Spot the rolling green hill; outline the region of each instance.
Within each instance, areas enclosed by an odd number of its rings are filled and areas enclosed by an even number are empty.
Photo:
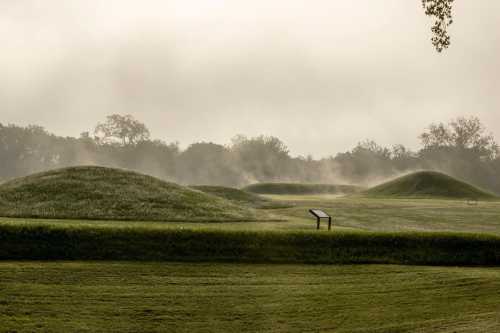
[[[462,199],[496,199],[495,195],[487,192],[467,183],[454,178],[442,173],[430,171],[422,171],[403,176],[393,180],[374,187],[362,193],[369,196],[382,197],[414,197]]]
[[[0,185],[0,216],[12,217],[59,218],[82,219],[176,221],[245,221],[256,220],[263,216],[251,208],[234,204],[227,200],[138,173],[124,170],[100,167],[87,166],[58,169],[13,180]]]
[[[257,183],[244,187],[243,190],[249,192],[260,194],[281,194],[296,195],[319,194],[350,194],[359,192],[361,188],[356,186],[350,185],[315,184],[289,183]]]

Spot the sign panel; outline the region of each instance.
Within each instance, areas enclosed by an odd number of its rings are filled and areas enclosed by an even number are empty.
[[[329,218],[330,216],[328,214],[321,210],[317,209],[311,209],[310,212],[317,217],[322,218]]]

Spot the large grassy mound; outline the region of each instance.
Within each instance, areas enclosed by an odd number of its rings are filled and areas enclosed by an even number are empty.
[[[239,206],[226,200],[152,177],[129,171],[100,167],[70,167],[36,174],[11,181],[0,185],[0,216],[11,217],[59,218],[82,219],[180,221],[242,221],[258,219],[256,211],[248,207]]]
[[[370,196],[387,197],[426,197],[430,198],[435,197],[440,198],[463,199],[494,199],[495,195],[491,194],[465,182],[461,181],[442,173],[427,171],[423,171],[406,175],[374,187],[363,193]]]
[[[260,194],[272,194],[295,195],[320,194],[350,194],[359,192],[360,188],[356,186],[348,185],[317,184],[288,183],[257,183],[244,187],[243,190],[249,192]]]

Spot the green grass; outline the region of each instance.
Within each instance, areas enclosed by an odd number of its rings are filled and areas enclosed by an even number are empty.
[[[213,223],[185,221],[163,223],[159,221],[113,221],[91,220],[56,220],[0,218],[0,224],[42,224],[47,223],[70,227],[82,225],[106,227],[130,227],[141,226],[155,228],[176,228],[207,229],[244,231],[314,231],[315,221],[307,210],[311,208],[321,208],[334,216],[334,227],[333,232],[340,230],[386,232],[404,232],[408,231],[427,232],[452,232],[489,234],[500,235],[500,201],[480,201],[475,205],[469,205],[466,200],[406,199],[388,199],[359,197],[338,197],[327,195],[302,196],[272,195],[275,201],[291,202],[295,205],[289,208],[277,209],[272,211],[275,221],[235,222]]]
[[[112,221],[20,219],[6,218],[0,219],[0,249],[4,259],[93,259],[174,260],[278,262],[373,263],[458,264],[494,264],[498,263],[497,244],[500,234],[500,201],[481,201],[471,207],[465,200],[405,199],[391,200],[360,197],[286,196],[274,196],[275,200],[293,201],[295,207],[272,210],[277,221],[208,223],[204,222]],[[333,215],[334,229],[328,234],[323,223],[323,231],[315,232],[315,221],[308,212],[308,208],[320,208]]]
[[[230,201],[238,205],[244,205],[249,206],[254,208],[265,209],[285,208],[291,206],[282,202],[271,200],[263,197],[259,195],[238,189],[229,187],[217,186],[205,186],[200,185],[196,186],[189,186],[192,188],[200,191],[206,193],[214,195]]]
[[[356,186],[350,185],[315,184],[289,183],[260,183],[247,186],[242,189],[246,191],[259,194],[282,194],[297,195],[320,194],[350,194],[360,192],[361,188]]]
[[[368,265],[343,266],[303,265],[192,264],[114,262],[0,262],[0,332],[263,332],[475,332],[500,332],[500,268],[470,268]]]
[[[0,216],[9,217],[22,217],[78,219],[152,220],[163,221],[250,221],[268,219],[264,212],[258,212],[249,207],[234,204],[229,201],[172,183],[165,182],[156,178],[129,171],[99,167],[73,167],[45,172],[14,180],[0,185]]]
[[[151,220],[137,221],[0,218],[0,332],[264,332],[495,332],[500,330],[500,201],[482,200],[471,206],[466,199],[388,199],[380,197],[321,195],[268,195],[264,197],[293,207],[272,210],[275,221],[215,222],[184,220],[165,222]],[[315,223],[308,212],[308,208],[320,208],[334,215],[334,230],[314,231]]]
[[[363,194],[374,197],[382,197],[389,198],[393,197],[434,198],[469,199],[477,200],[494,199],[498,199],[495,195],[473,186],[465,182],[461,181],[439,172],[422,171],[410,174],[382,184],[363,192]]]
[[[472,205],[465,200],[437,199],[424,199],[394,198],[390,199],[359,196],[340,197],[320,196],[293,196],[273,195],[273,199],[293,202],[296,207],[274,210],[274,214],[286,216],[289,222],[282,224],[276,224],[276,228],[285,228],[302,230],[313,227],[313,221],[308,211],[309,208],[320,208],[331,214],[334,219],[334,228],[340,227],[357,230],[384,232],[416,231],[423,232],[457,232],[493,234],[500,235],[500,201],[479,201]]]
[[[39,260],[135,260],[158,261],[211,261],[281,263],[378,263],[430,265],[500,265],[500,237],[475,234],[425,233],[416,233],[333,232],[277,231],[245,231],[214,229],[129,227],[105,227],[82,225],[73,226],[50,224],[14,224],[2,223],[0,227],[0,259],[5,260],[34,259]]]

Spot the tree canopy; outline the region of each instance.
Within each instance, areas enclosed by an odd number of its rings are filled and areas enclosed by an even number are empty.
[[[425,149],[430,149],[449,148],[461,150],[468,150],[474,152],[483,158],[495,159],[498,156],[499,148],[492,135],[486,132],[485,127],[477,117],[460,117],[445,124],[441,123],[431,124],[426,132],[422,133],[419,137]]]

